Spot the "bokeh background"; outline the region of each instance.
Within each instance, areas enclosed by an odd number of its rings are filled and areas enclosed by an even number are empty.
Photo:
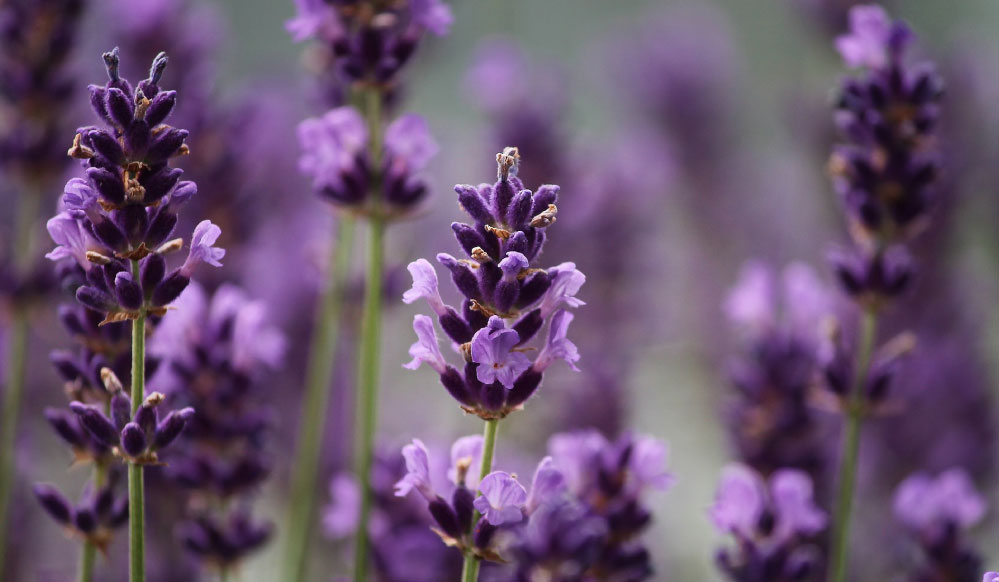
[[[706,518],[721,467],[733,457],[720,411],[730,393],[726,363],[739,345],[720,307],[745,260],[758,258],[776,266],[803,260],[830,282],[824,259],[828,246],[846,237],[837,201],[825,172],[833,132],[832,94],[845,71],[833,48],[838,0],[725,0],[689,2],[570,0],[452,1],[455,22],[450,35],[424,44],[408,76],[401,109],[426,116],[441,148],[429,171],[434,194],[418,217],[392,228],[388,240],[391,292],[398,298],[409,283],[403,266],[415,258],[456,250],[448,225],[460,216],[450,186],[490,180],[498,144],[496,136],[480,82],[470,73],[486,52],[505,54],[525,69],[515,80],[547,116],[537,130],[553,130],[563,162],[538,179],[564,184],[546,264],[570,260],[598,267],[580,295],[592,305],[612,304],[618,330],[587,323],[588,307],[579,310],[573,330],[583,351],[582,375],[592,374],[602,352],[627,355],[627,371],[614,370],[621,393],[603,393],[566,369],[554,372],[536,402],[503,426],[498,457],[515,466],[531,467],[549,434],[574,425],[573,416],[589,408],[619,406],[618,425],[666,439],[677,484],[652,498],[656,522],[648,536],[661,581],[720,580],[712,561],[721,540]],[[202,40],[215,62],[205,72],[218,110],[234,112],[249,98],[265,103],[245,143],[262,151],[244,204],[299,217],[285,224],[263,218],[249,226],[254,251],[241,254],[212,277],[236,281],[268,300],[273,318],[290,334],[288,365],[271,376],[267,397],[281,410],[274,446],[277,465],[259,507],[280,526],[284,518],[287,468],[296,422],[308,324],[295,319],[312,298],[332,214],[295,171],[297,121],[321,113],[310,96],[309,61],[283,28],[295,10],[289,0],[187,0],[174,3],[195,28],[214,18],[220,32]],[[988,397],[972,422],[995,425],[999,416],[999,229],[999,4],[993,0],[898,0],[889,7],[918,33],[921,54],[937,62],[951,87],[949,110],[962,142],[947,167],[959,175],[946,235],[933,240],[947,266],[932,273],[950,280],[959,293],[960,310],[953,316],[968,324]],[[65,471],[66,461],[39,414],[43,406],[60,402],[59,382],[44,362],[45,347],[64,342],[51,317],[39,314],[34,330],[29,397],[23,411],[18,463],[21,521],[13,544],[22,551],[22,580],[58,580],[75,567],[75,546],[32,507],[25,484],[40,480],[77,484],[84,476]],[[442,443],[480,430],[479,420],[461,415],[429,371],[403,371],[415,307],[387,298],[379,441],[395,449],[415,436]],[[98,2],[89,11],[75,65],[83,82],[103,82],[100,51],[119,43],[112,20],[129,9],[129,2]],[[324,475],[342,468],[351,450],[351,373],[345,370],[328,416]],[[279,536],[242,569],[245,582],[275,580],[283,540]],[[990,568],[999,567],[999,528],[995,509],[974,534]],[[977,481],[997,509],[995,442],[982,442]],[[875,562],[884,574],[899,557],[888,544]],[[124,563],[124,539],[112,547],[111,559]],[[593,186],[612,193],[598,198],[577,193]],[[220,216],[243,214],[236,207],[212,209]],[[284,260],[299,265],[290,275],[275,264]],[[860,538],[878,527],[862,520]],[[860,489],[880,487],[869,474]],[[339,548],[337,541],[315,540],[320,547]],[[360,248],[353,275],[361,282]],[[77,126],[91,121],[81,106]],[[876,514],[884,492],[867,508]],[[337,360],[352,363],[349,347]],[[330,568],[342,567],[330,550]],[[535,161],[525,152],[525,172]],[[593,172],[611,165],[616,174]],[[941,393],[955,388],[943,380]],[[677,86],[694,87],[684,96]]]

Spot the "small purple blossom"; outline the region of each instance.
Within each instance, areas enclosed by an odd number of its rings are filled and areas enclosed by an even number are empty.
[[[542,318],[546,318],[563,304],[573,308],[585,305],[583,301],[574,297],[586,280],[585,275],[576,269],[574,263],[566,262],[548,270],[552,280],[551,285],[543,299],[540,306]]]
[[[734,464],[724,468],[714,503],[709,513],[716,528],[720,531],[734,534],[746,538],[751,538],[756,530],[765,506],[765,490],[762,482],[756,473],[744,465]]]
[[[46,222],[46,227],[52,239],[56,243],[57,247],[45,255],[50,260],[57,261],[66,258],[72,258],[85,270],[89,270],[93,264],[85,257],[88,251],[95,251],[101,249],[100,245],[87,230],[82,223],[67,212],[62,212]]]
[[[187,259],[179,271],[188,277],[197,265],[203,263],[216,267],[222,267],[221,259],[225,256],[226,250],[213,246],[221,235],[221,229],[209,220],[203,220],[196,226],[192,236],[189,254]]]
[[[527,492],[521,484],[507,472],[497,471],[486,476],[479,485],[482,495],[475,499],[474,506],[490,524],[497,526],[520,522],[523,518],[523,509],[527,501]]]
[[[713,522],[720,531],[731,533],[746,539],[753,539],[760,536],[771,536],[782,543],[796,536],[811,536],[823,530],[827,524],[827,518],[824,512],[814,504],[812,481],[804,472],[793,470],[779,470],[769,479],[769,486],[758,473],[743,464],[731,464],[724,469],[720,486],[710,513]],[[775,520],[771,531],[761,530],[761,522],[766,515]]]
[[[479,465],[481,460],[483,445],[483,437],[479,435],[470,435],[458,439],[453,443],[450,452],[451,465],[448,470],[447,476],[450,481],[456,485],[463,479],[466,487],[471,490],[475,490],[479,482]]]
[[[519,334],[514,329],[508,329],[502,318],[494,316],[490,318],[488,326],[481,329],[472,337],[470,351],[472,361],[477,364],[477,379],[486,385],[498,382],[508,389],[512,389],[517,378],[532,365],[526,354],[513,350],[520,342]]]
[[[951,525],[964,529],[970,528],[982,519],[986,510],[985,500],[979,495],[966,472],[958,468],[947,470],[935,477],[924,474],[913,475],[899,485],[894,498],[894,511],[899,520],[908,527],[916,531],[930,531],[936,529],[943,529]]]
[[[983,578],[983,582],[999,582],[999,572],[986,572]]]
[[[417,341],[412,344],[408,352],[414,359],[402,366],[408,369],[415,370],[424,362],[440,374],[445,372],[447,364],[439,347],[439,341],[433,321],[430,317],[418,314],[414,318],[413,328],[417,335]]]
[[[360,492],[356,481],[353,476],[343,473],[333,476],[329,487],[331,503],[325,510],[323,516],[323,526],[326,534],[335,539],[340,539],[354,532],[358,520],[360,503]]]
[[[439,316],[447,311],[439,292],[437,274],[430,262],[422,258],[410,263],[407,268],[413,279],[413,286],[403,294],[403,302],[410,304],[422,298],[426,300],[434,312]]]
[[[313,185],[316,190],[338,190],[343,188],[345,177],[354,170],[358,157],[364,153],[368,139],[368,131],[362,116],[354,107],[345,106],[333,109],[319,118],[310,118],[301,122],[298,127],[298,137],[303,153],[299,160],[299,170],[313,178]]]
[[[453,15],[449,7],[441,0],[410,0],[410,4],[413,22],[438,36],[446,35],[449,31],[454,19]]]
[[[525,505],[526,512],[531,515],[544,503],[554,503],[563,498],[567,491],[565,478],[560,471],[556,468],[552,457],[546,456],[539,464],[536,469],[532,480],[531,489]]]
[[[412,175],[425,168],[428,163],[439,151],[439,146],[432,136],[428,122],[422,116],[414,114],[404,114],[390,124],[385,131],[384,142],[385,152],[388,156],[387,165],[389,174]]]
[[[574,317],[570,312],[561,309],[552,317],[546,344],[537,357],[533,365],[536,371],[544,371],[557,359],[563,360],[569,365],[571,369],[578,372],[579,368],[575,364],[580,358],[578,350],[574,343],[567,338],[568,327]]]
[[[891,20],[885,10],[880,5],[857,5],[849,11],[849,33],[838,37],[836,41],[836,48],[848,66],[881,69],[888,63],[888,47],[895,31]]]
[[[395,495],[401,497],[407,496],[414,488],[429,501],[433,501],[437,497],[431,484],[429,461],[429,453],[423,442],[415,438],[412,443],[403,447],[402,452],[406,462],[407,474],[395,484]]]

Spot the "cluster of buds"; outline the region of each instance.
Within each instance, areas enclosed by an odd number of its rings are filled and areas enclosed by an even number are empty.
[[[515,147],[498,154],[498,181],[494,184],[456,185],[460,206],[474,219],[474,224],[452,223],[452,230],[468,258],[462,260],[442,252],[436,259],[452,273],[452,280],[465,299],[460,312],[444,302],[439,293],[437,275],[432,265],[423,258],[408,265],[414,284],[402,297],[407,304],[424,298],[435,313],[442,328],[464,359],[463,372],[448,363],[441,352],[435,326],[429,316],[417,315],[413,323],[418,339],[410,348],[411,362],[405,366],[413,370],[425,362],[439,374],[443,385],[465,410],[487,420],[501,418],[521,407],[540,385],[544,371],[559,358],[574,368],[580,354],[566,334],[573,315],[561,306],[576,307],[584,303],[575,297],[586,277],[569,262],[545,270],[534,266],[545,240],[546,229],[556,221],[558,186],[542,185],[536,193],[526,189],[516,175],[520,155]],[[545,344],[530,361],[527,345],[548,321],[549,325]]]
[[[650,438],[626,436],[612,443],[595,431],[555,434],[549,442],[549,455],[538,464],[528,490],[513,474],[495,470],[480,480],[473,474],[482,453],[482,437],[471,436],[458,439],[451,450],[451,466],[447,474],[452,486],[448,495],[438,494],[431,456],[425,445],[417,439],[402,449],[408,473],[396,484],[396,495],[405,496],[414,491],[422,496],[435,523],[434,530],[448,546],[470,551],[493,565],[502,580],[562,579],[556,575],[567,572],[604,579],[644,580],[652,574],[649,553],[637,538],[650,522],[650,512],[642,504],[643,493],[650,488],[665,489],[673,478],[663,471],[666,453],[664,444]],[[481,513],[482,519],[472,528],[474,512]],[[580,527],[569,536],[566,527]]]
[[[134,89],[119,74],[118,49],[104,54],[109,80],[105,87],[90,86],[92,106],[109,128],[90,127],[79,129],[68,155],[84,161],[87,179],[74,178],[67,183],[63,200],[65,210],[48,222],[48,231],[58,246],[47,255],[51,259],[74,258],[86,272],[86,284],[77,289],[77,299],[88,308],[107,314],[105,322],[131,320],[143,313],[160,315],[188,284],[194,267],[202,262],[217,266],[225,251],[212,246],[222,231],[207,220],[194,229],[188,258],[180,267],[168,272],[164,256],[183,248],[183,239],[170,239],[178,221],[178,210],[198,191],[194,182],[180,181],[183,171],[168,165],[171,159],[187,153],[186,132],[164,123],[176,103],[176,92],[160,90],[158,85],[168,60],[162,52],[153,63],[149,76]]]
[[[344,86],[359,83],[369,83],[390,87],[395,84],[400,71],[408,63],[428,31],[439,36],[447,33],[453,20],[449,7],[440,0],[406,0],[390,3],[367,0],[296,0],[297,16],[287,23],[287,29],[296,41],[317,40],[317,53],[314,57],[316,69],[328,77],[329,92],[342,95]]]
[[[855,249],[837,253],[832,260],[845,290],[859,301],[875,305],[904,291],[912,279],[913,267],[903,244],[925,226],[934,201],[934,189],[940,165],[935,136],[943,82],[929,64],[910,65],[904,57],[914,35],[903,22],[891,21],[881,6],[856,6],[850,13],[850,33],[837,38],[837,47],[848,66],[864,69],[863,75],[845,80],[837,105],[837,122],[845,141],[835,149],[830,162],[835,187],[843,199],[851,233],[857,244]]]
[[[113,530],[125,524],[128,519],[128,499],[124,496],[116,496],[114,492],[116,488],[115,478],[109,483],[95,492],[85,490],[81,500],[75,507],[61,492],[52,485],[40,483],[33,487],[35,496],[47,514],[71,534],[87,541],[105,553],[111,541]]]
[[[426,198],[427,185],[420,173],[439,149],[431,134],[426,120],[416,114],[402,115],[386,128],[381,152],[377,154],[381,167],[372,168],[369,128],[358,110],[352,107],[345,106],[331,110],[321,117],[306,119],[299,125],[298,134],[303,153],[298,164],[302,172],[312,177],[314,190],[323,198],[340,207],[356,213],[368,215],[376,213],[388,218],[409,213]],[[380,196],[376,202],[371,196],[373,180],[380,184]]]
[[[787,469],[777,471],[767,480],[746,465],[734,464],[725,468],[714,504],[710,511],[711,518],[718,530],[733,537],[737,545],[718,551],[717,560],[720,569],[734,582],[797,582],[811,580],[822,571],[821,553],[815,543],[816,537],[827,527],[827,515],[813,503],[813,483],[808,475],[800,471]]]
[[[122,389],[120,382],[111,370],[105,369],[102,374],[112,395],[110,403],[110,417],[94,406],[73,401],[69,407],[78,417],[90,436],[119,456],[131,463],[144,465],[159,464],[158,452],[173,442],[180,435],[189,419],[194,415],[194,409],[189,407],[170,412],[161,420],[157,408],[165,399],[161,393],[153,392],[133,411],[131,399]]]

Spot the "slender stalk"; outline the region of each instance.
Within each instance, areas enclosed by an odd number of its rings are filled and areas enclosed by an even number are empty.
[[[2,423],[0,427],[0,575],[4,571],[7,543],[9,504],[13,486],[16,431],[24,386],[27,356],[28,326],[28,306],[19,300],[14,306],[10,328],[3,396]],[[28,273],[34,254],[33,235],[39,209],[41,185],[35,185],[24,190],[18,201],[18,213],[13,242],[14,264],[16,276]]]
[[[851,516],[859,454],[861,425],[863,418],[863,387],[866,381],[873,353],[877,324],[877,316],[874,309],[865,309],[862,316],[857,358],[855,364],[854,375],[847,401],[846,424],[843,441],[839,485],[835,512],[833,546],[831,556],[832,582],[845,582],[848,562],[849,536]]]
[[[337,236],[330,239],[336,247],[331,249],[326,285],[321,291],[316,328],[312,336],[302,415],[297,454],[293,467],[291,507],[287,524],[288,544],[285,554],[284,581],[306,580],[310,542],[315,523],[315,510],[318,488],[318,470],[325,418],[331,389],[334,359],[338,349],[343,303],[343,282],[347,276],[354,238],[354,219],[344,216],[339,225]]]
[[[136,464],[128,464],[129,513],[129,526],[130,582],[145,582],[144,553],[144,497],[143,466]],[[145,329],[146,315],[144,311],[132,322],[131,402],[133,416],[145,398]],[[132,270],[134,278],[139,281],[139,261],[132,260]]]
[[[92,582],[96,560],[96,546],[89,541],[85,541],[82,547],[79,572],[78,577],[79,582]],[[94,469],[94,491],[99,491],[104,486],[106,475],[106,469],[103,464],[99,462],[95,462]]]
[[[367,576],[369,543],[368,526],[372,503],[370,487],[375,435],[377,423],[377,403],[381,317],[385,219],[381,212],[381,104],[382,94],[377,88],[371,87],[364,92],[365,114],[370,136],[370,155],[374,172],[370,194],[371,212],[369,223],[368,258],[358,371],[358,381],[356,394],[357,412],[355,470],[360,482],[361,503],[355,541],[354,582],[366,582]]]
[[[494,419],[486,421],[484,429],[484,436],[483,451],[480,468],[479,478],[480,482],[491,472],[499,421]],[[480,561],[470,547],[465,552],[462,574],[462,582],[477,582],[480,565]],[[470,534],[474,532],[481,515],[479,511],[475,509],[470,529]]]

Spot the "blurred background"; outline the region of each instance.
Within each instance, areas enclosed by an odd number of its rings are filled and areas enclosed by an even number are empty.
[[[738,456],[730,423],[731,365],[746,346],[725,315],[723,305],[746,260],[762,260],[778,271],[794,261],[809,265],[826,285],[834,286],[825,258],[829,247],[847,238],[839,203],[826,174],[827,159],[837,137],[832,117],[835,91],[846,73],[831,39],[843,31],[848,0],[674,1],[525,0],[458,2],[450,35],[424,42],[406,79],[397,110],[425,115],[441,150],[428,169],[432,196],[416,216],[389,229],[379,444],[393,452],[414,437],[443,445],[480,429],[480,420],[461,413],[428,370],[404,371],[413,315],[423,309],[398,300],[409,285],[408,261],[458,249],[448,225],[461,217],[451,185],[492,181],[497,148],[519,145],[526,186],[560,183],[559,212],[543,262],[575,261],[588,277],[572,333],[582,352],[581,373],[555,369],[527,410],[502,424],[499,461],[529,472],[552,433],[594,424],[611,435],[629,429],[667,440],[675,486],[650,496],[655,522],[646,537],[661,581],[720,580],[713,557],[723,542],[707,518],[721,467]],[[872,546],[870,579],[889,579],[907,560],[902,537],[889,527],[891,491],[912,471],[966,467],[994,509],[972,535],[989,568],[999,568],[999,490],[996,486],[999,353],[999,4],[993,0],[896,0],[887,8],[917,31],[919,56],[935,62],[949,87],[943,117],[946,207],[917,253],[930,280],[892,313],[889,327],[929,329],[910,361],[958,352],[936,375],[911,373],[895,385],[906,412],[870,424],[865,443],[857,540],[889,540]],[[223,268],[211,273],[208,288],[232,280],[266,302],[270,319],[288,335],[285,365],[269,374],[261,397],[278,411],[270,452],[275,466],[256,506],[260,515],[282,525],[312,308],[334,214],[297,171],[296,123],[324,112],[315,97],[309,49],[293,42],[283,25],[296,11],[290,0],[156,0],[169,8],[155,22],[188,34],[187,55],[173,56],[163,84],[181,92],[177,115],[193,120],[191,165],[201,152],[222,152],[215,168],[192,168],[206,212],[224,228],[220,245],[232,250]],[[27,398],[21,411],[15,493],[16,533],[10,540],[13,580],[63,580],[75,569],[75,545],[36,509],[28,487],[37,480],[64,484],[73,492],[86,476],[71,468],[40,411],[65,400],[45,353],[67,342],[51,310],[57,298],[33,312]],[[105,81],[100,52],[118,44],[128,69],[141,71],[159,47],[155,26],[137,35],[127,22],[143,9],[126,1],[105,0],[86,7],[79,44],[69,65],[77,78],[69,127],[92,124],[83,86]],[[324,443],[323,479],[349,466],[352,428],[352,340],[358,322],[346,320],[335,390]],[[276,580],[283,542],[280,527],[268,545],[243,564],[242,581]],[[315,539],[333,570],[343,567],[342,541]],[[362,248],[358,248],[348,291],[360,299]],[[2,185],[4,226],[10,228],[13,190]],[[108,551],[113,564],[125,564],[124,534]],[[54,208],[60,190],[44,192],[43,208]],[[130,63],[129,45],[147,51]],[[834,448],[839,439],[834,428],[826,435]],[[213,133],[200,145],[198,129]],[[202,109],[185,111],[185,98]]]

